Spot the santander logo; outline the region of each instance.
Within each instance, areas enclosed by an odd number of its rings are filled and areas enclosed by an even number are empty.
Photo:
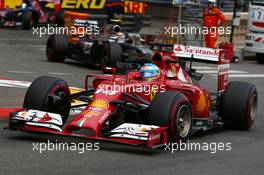
[[[179,45],[175,44],[177,45],[174,45],[174,50],[173,48],[174,53],[177,57],[190,58],[201,60],[208,61],[218,62],[220,49],[214,49],[203,47],[189,46]]]
[[[219,56],[219,51],[217,49],[213,49],[198,47],[183,46],[183,47],[179,45],[180,46],[178,46],[174,48],[174,52],[181,52],[189,54],[196,54],[200,55],[213,56]]]
[[[179,52],[181,52],[182,51],[181,46],[179,46],[175,48],[174,51]]]

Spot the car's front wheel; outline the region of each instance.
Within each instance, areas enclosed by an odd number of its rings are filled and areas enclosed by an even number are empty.
[[[159,126],[163,126],[168,127],[168,142],[179,142],[180,140],[184,142],[187,141],[191,133],[192,123],[192,114],[191,105],[187,97],[183,94],[178,92],[172,91],[165,91],[167,92],[160,93],[156,95],[151,104],[149,110],[147,120],[147,124]]]
[[[65,81],[58,78],[47,76],[41,76],[33,81],[26,93],[24,100],[23,108],[28,109],[32,109],[49,112],[60,114],[62,117],[63,123],[65,123],[68,117],[70,109],[71,102],[66,100],[66,96],[70,95],[70,91],[68,85]]]

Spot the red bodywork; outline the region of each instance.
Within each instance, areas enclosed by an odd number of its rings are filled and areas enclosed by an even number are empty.
[[[212,102],[211,96],[208,91],[197,84],[194,84],[186,71],[175,62],[177,58],[173,52],[165,51],[157,51],[153,58],[153,62],[160,67],[161,73],[160,78],[155,81],[145,81],[141,79],[141,72],[130,72],[126,75],[99,75],[89,74],[86,78],[86,90],[93,87],[95,91],[92,98],[92,102],[78,115],[71,121],[67,123],[62,133],[51,129],[44,128],[33,126],[24,126],[18,129],[29,131],[37,131],[53,133],[62,135],[83,137],[84,138],[117,142],[135,145],[143,145],[147,147],[153,147],[167,142],[167,126],[158,126],[161,128],[154,129],[149,132],[148,139],[147,141],[121,138],[114,138],[102,136],[102,130],[107,121],[112,117],[118,106],[110,101],[126,99],[131,97],[122,95],[124,92],[129,94],[138,96],[149,102],[153,99],[156,94],[163,91],[175,91],[183,93],[189,100],[192,107],[193,119],[202,120],[209,119]],[[227,81],[226,74],[220,71],[218,88],[219,92],[224,90]],[[229,62],[225,57],[225,52],[223,49],[220,53],[218,64],[221,65]],[[140,87],[151,87],[149,93],[138,91],[131,91],[132,87]],[[89,135],[85,134],[76,134],[76,132],[81,130],[84,131],[86,130],[93,133]],[[91,78],[94,78],[90,87],[88,83]],[[154,137],[160,135],[163,137]],[[116,88],[118,84],[119,89]],[[121,90],[120,87],[124,87]]]

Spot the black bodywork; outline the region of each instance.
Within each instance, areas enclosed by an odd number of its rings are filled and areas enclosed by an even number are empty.
[[[47,44],[47,57],[49,61],[59,62],[63,62],[66,58],[76,60],[89,65],[100,66],[104,72],[106,68],[117,68],[117,62],[130,63],[136,63],[143,64],[151,61],[151,59],[154,54],[150,48],[146,46],[139,44],[136,45],[132,42],[127,39],[127,36],[120,32],[117,25],[111,27],[107,26],[102,28],[106,28],[111,32],[106,32],[101,30],[100,35],[95,37],[88,36],[82,37],[78,37],[76,42],[71,40],[73,38],[62,35],[53,35],[49,37]],[[112,33],[109,35],[104,33]]]

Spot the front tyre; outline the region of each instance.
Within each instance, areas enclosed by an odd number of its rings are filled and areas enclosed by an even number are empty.
[[[235,82],[230,82],[227,86],[221,102],[220,112],[223,122],[232,128],[244,130],[246,130],[250,129],[255,120],[256,116],[257,108],[257,102],[258,98],[257,91],[255,85],[246,82],[234,81]]]
[[[63,123],[65,123],[68,117],[71,103],[68,101],[64,100],[70,93],[69,87],[67,83],[65,81],[58,78],[46,76],[41,76],[33,81],[26,93],[24,100],[23,108],[27,109],[31,109],[49,112],[60,114],[62,117]],[[50,95],[55,95],[59,100],[56,101],[57,104],[60,104],[55,107],[54,106],[54,102],[55,104],[54,98],[49,98],[52,96]]]
[[[147,124],[151,125],[162,126],[168,127],[168,141],[169,143],[182,141],[182,142],[186,142],[188,139],[191,133],[192,121],[192,114],[191,105],[187,97],[183,94],[178,92],[172,91],[165,91],[167,92],[160,93],[156,95],[150,106],[148,115],[147,120]]]

